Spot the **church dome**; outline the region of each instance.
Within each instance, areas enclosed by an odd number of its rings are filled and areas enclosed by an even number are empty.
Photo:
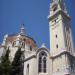
[[[32,38],[28,36],[16,35],[8,35],[8,37],[6,39],[7,43],[13,43],[17,41],[19,41],[32,46],[33,48],[36,47],[36,43],[35,42]]]
[[[24,26],[22,25],[20,29],[20,32],[17,34],[8,35],[8,36],[4,38],[4,40],[6,43],[5,42],[6,46],[10,45],[9,46],[17,47],[21,47],[25,48],[29,49],[30,48],[27,48],[27,46],[31,48],[30,49],[32,49],[36,48],[36,42],[33,40],[34,39],[26,35],[24,30]]]

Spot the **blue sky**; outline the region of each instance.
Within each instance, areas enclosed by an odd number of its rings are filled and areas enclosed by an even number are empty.
[[[43,44],[44,42],[49,49],[49,30],[48,26],[49,26],[47,17],[49,14],[50,0],[0,0],[0,43],[2,42],[3,38],[3,37],[5,34],[9,34],[18,33],[21,25],[22,24],[24,23],[25,25],[25,30],[27,34],[28,35],[32,37],[36,42],[38,46],[41,46],[42,42]],[[67,9],[70,15],[72,20],[71,23],[72,21],[71,27],[72,25],[72,32],[74,41],[75,43],[75,0],[65,0],[66,2]]]

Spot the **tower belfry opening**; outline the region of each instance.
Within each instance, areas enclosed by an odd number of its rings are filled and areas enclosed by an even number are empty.
[[[67,8],[66,10],[65,2],[62,0],[53,0],[51,1],[50,10],[50,15],[51,15],[56,12],[61,11],[59,12],[67,13]]]

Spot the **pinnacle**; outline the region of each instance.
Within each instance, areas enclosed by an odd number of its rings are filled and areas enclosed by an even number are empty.
[[[45,43],[44,43],[40,46],[46,48]]]
[[[25,31],[24,24],[21,24],[20,33],[20,35],[25,35]]]

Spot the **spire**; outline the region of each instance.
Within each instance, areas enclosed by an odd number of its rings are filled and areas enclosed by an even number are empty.
[[[25,31],[24,24],[22,24],[20,30],[20,35],[25,35]]]

